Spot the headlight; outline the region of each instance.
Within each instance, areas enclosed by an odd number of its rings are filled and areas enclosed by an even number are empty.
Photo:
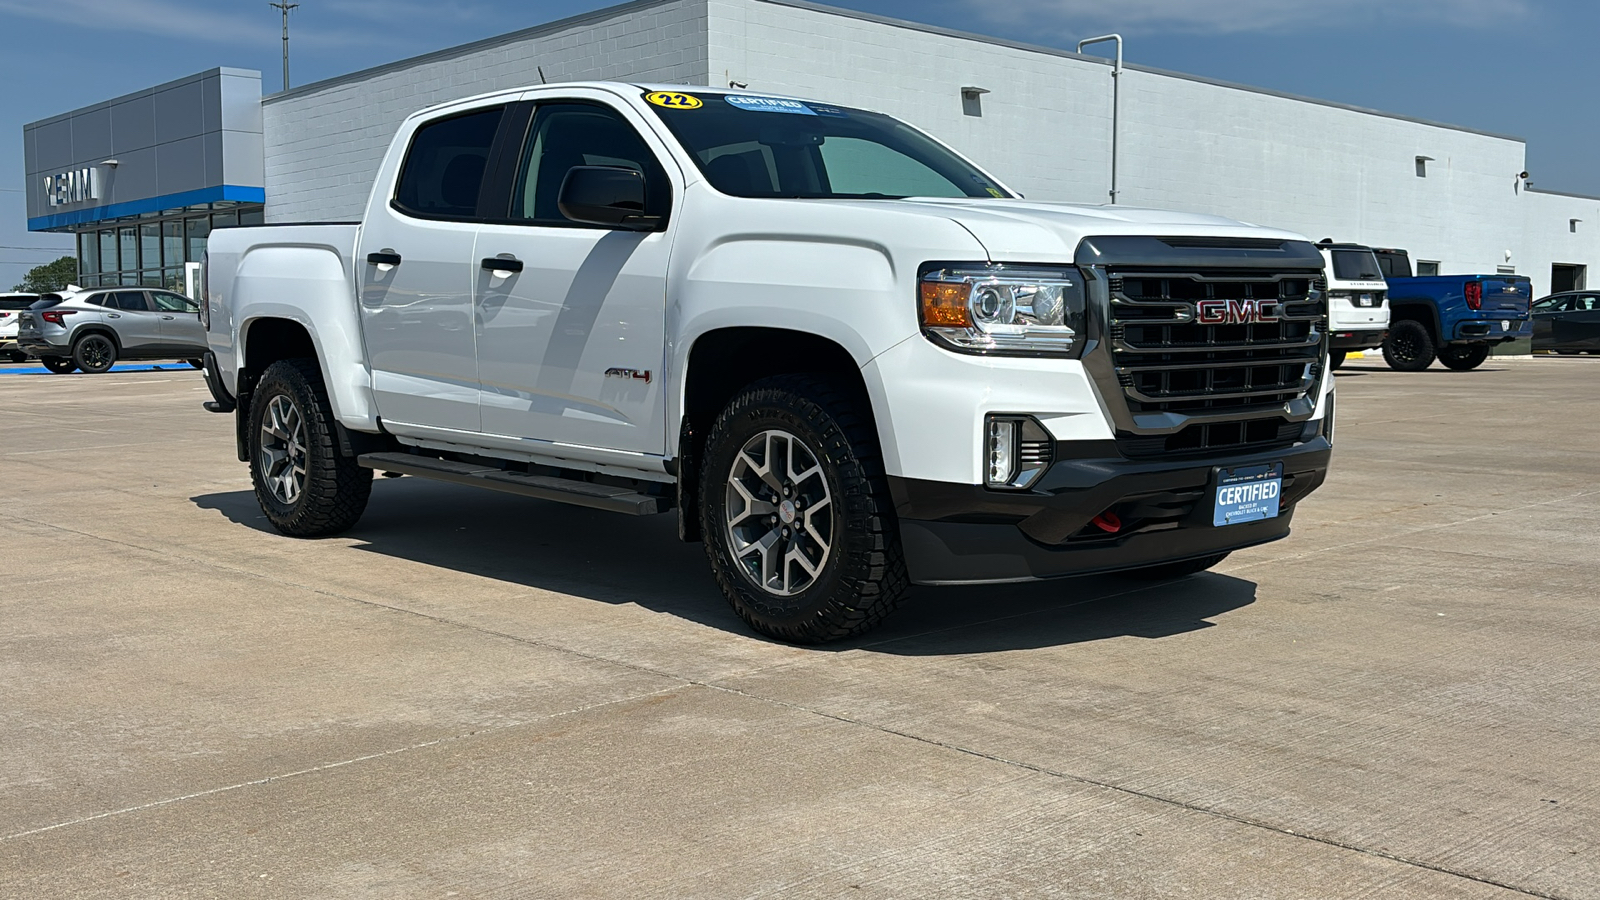
[[[920,280],[921,323],[925,335],[947,348],[963,352],[1002,355],[1042,355],[1075,357],[1081,354],[1084,341],[1085,295],[1082,276],[1075,268],[1033,267],[977,263],[944,265],[927,271]]]

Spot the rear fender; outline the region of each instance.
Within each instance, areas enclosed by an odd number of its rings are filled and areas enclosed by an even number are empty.
[[[248,249],[240,259],[233,285],[232,305],[237,331],[234,337],[238,370],[256,376],[273,360],[250,348],[250,330],[266,320],[281,320],[298,324],[310,337],[336,419],[348,429],[378,431],[370,377],[353,290],[353,275],[349,261],[328,247],[266,245]]]

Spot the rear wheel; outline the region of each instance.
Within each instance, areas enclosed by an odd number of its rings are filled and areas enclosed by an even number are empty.
[[[1451,345],[1439,350],[1439,360],[1446,368],[1457,371],[1468,371],[1476,368],[1488,358],[1490,351],[1489,345],[1482,342],[1464,345]]]
[[[1382,346],[1384,359],[1391,368],[1400,371],[1423,371],[1429,367],[1435,358],[1435,349],[1432,337],[1424,324],[1414,320],[1403,320],[1393,324]]]
[[[71,358],[61,357],[41,357],[40,362],[50,372],[56,374],[68,374],[76,370],[77,366]]]
[[[184,361],[194,369],[199,370],[203,369],[203,361],[199,359],[189,359]]]
[[[22,363],[27,361],[30,357],[25,353],[18,351],[10,351],[8,354],[10,361],[14,363]]]
[[[1345,363],[1347,354],[1342,350],[1334,350],[1330,352],[1330,368],[1337,371]]]
[[[789,375],[761,380],[738,395],[719,416],[708,435],[701,507],[706,549],[715,577],[736,613],[761,634],[796,643],[818,643],[860,634],[882,621],[903,598],[908,582],[880,452],[871,420],[847,389],[817,376]]]
[[[249,421],[251,475],[259,505],[275,528],[289,536],[310,537],[329,535],[348,529],[360,519],[370,496],[373,473],[339,452],[331,409],[321,375],[313,360],[298,359],[278,361],[267,368],[254,392]]]
[[[73,360],[78,368],[86,373],[101,374],[110,370],[117,360],[117,346],[108,336],[96,332],[79,338],[74,347]]]
[[[1205,571],[1218,564],[1228,557],[1229,553],[1225,552],[1199,558],[1129,570],[1119,573],[1127,577],[1143,580],[1172,580]]]

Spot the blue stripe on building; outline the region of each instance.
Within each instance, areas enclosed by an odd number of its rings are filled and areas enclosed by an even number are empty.
[[[244,203],[265,204],[265,188],[231,185],[222,185],[212,187],[131,201],[81,209],[28,219],[29,231],[45,231],[136,215],[180,209],[201,204],[225,201]]]

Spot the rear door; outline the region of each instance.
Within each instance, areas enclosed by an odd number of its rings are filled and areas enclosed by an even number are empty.
[[[163,341],[160,317],[151,305],[144,290],[118,290],[105,295],[102,305],[105,310],[103,317],[116,333],[120,346],[125,353],[146,353],[158,350]]]
[[[166,291],[150,291],[150,296],[159,316],[163,342],[179,351],[189,348],[197,353],[203,353],[206,348],[205,332],[200,322],[198,304],[186,297]]]
[[[390,197],[374,197],[363,225],[356,263],[363,333],[371,366],[376,404],[385,424],[471,432],[480,431],[472,284],[479,271],[472,255],[479,225],[479,195],[490,153],[506,107],[502,104],[468,109],[420,123],[407,143]]]
[[[1563,316],[1567,315],[1574,298],[1570,295],[1553,295],[1540,300],[1532,309],[1533,327],[1533,349],[1538,350],[1551,350],[1562,349],[1557,344],[1555,325]]]
[[[1593,352],[1600,352],[1600,293],[1583,293],[1575,298],[1571,311],[1562,316],[1567,321],[1570,340],[1568,348]]]

